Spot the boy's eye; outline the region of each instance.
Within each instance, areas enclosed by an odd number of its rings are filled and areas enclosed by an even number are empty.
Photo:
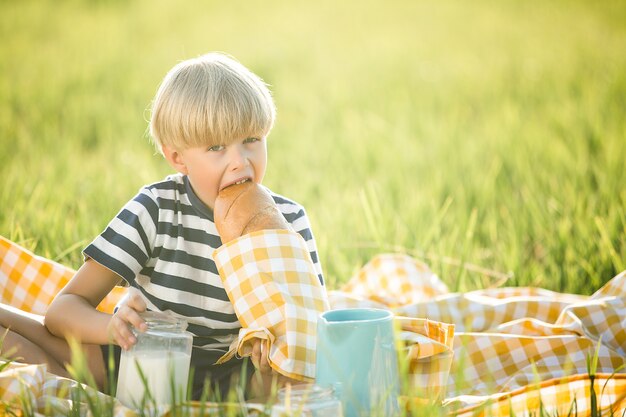
[[[261,139],[254,137],[249,137],[251,138],[246,138],[244,141],[244,143],[251,143],[259,141]]]
[[[224,146],[222,145],[215,145],[208,148],[208,151],[215,152],[220,151],[224,149]]]

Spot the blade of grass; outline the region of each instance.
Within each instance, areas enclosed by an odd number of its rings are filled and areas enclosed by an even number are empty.
[[[469,252],[471,246],[471,242],[474,235],[476,223],[477,223],[477,209],[473,208],[469,218],[468,225],[466,230],[465,237],[463,244],[463,248],[461,254],[460,264],[464,264]],[[454,280],[455,284],[454,291],[461,291],[461,292],[466,290],[466,286],[464,282],[465,272],[466,272],[464,268],[458,268],[456,276]]]
[[[591,417],[599,417],[599,411],[597,405],[597,397],[595,389],[595,379],[596,375],[599,356],[600,347],[601,347],[602,336],[599,337],[596,347],[591,357],[587,353],[587,368],[590,381],[590,397]]]
[[[613,264],[617,271],[622,271],[626,269],[622,260],[611,241],[611,239],[604,220],[597,216],[594,219],[597,227],[600,233],[601,239],[604,249],[607,250],[610,255]]]

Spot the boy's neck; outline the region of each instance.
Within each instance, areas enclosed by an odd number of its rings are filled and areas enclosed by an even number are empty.
[[[207,218],[211,221],[214,222],[213,210],[203,203],[197,195],[193,189],[191,184],[187,176],[183,174],[183,180],[185,187],[187,193],[190,201],[194,209],[203,217]]]

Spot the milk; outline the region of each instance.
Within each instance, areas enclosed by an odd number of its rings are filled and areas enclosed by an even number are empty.
[[[173,404],[171,380],[173,376],[177,402],[183,400],[186,394],[190,363],[190,355],[184,352],[149,350],[141,351],[124,351],[121,357],[116,396],[124,405],[133,408],[140,406],[145,392],[144,384],[137,369],[138,363],[147,381],[147,385],[150,393],[158,405],[165,404]]]

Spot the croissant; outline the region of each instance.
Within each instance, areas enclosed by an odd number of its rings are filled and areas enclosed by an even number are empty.
[[[265,188],[251,181],[230,186],[220,191],[215,201],[214,208],[214,221],[223,244],[241,236],[255,231],[269,229],[292,229],[276,205],[272,197]]]

